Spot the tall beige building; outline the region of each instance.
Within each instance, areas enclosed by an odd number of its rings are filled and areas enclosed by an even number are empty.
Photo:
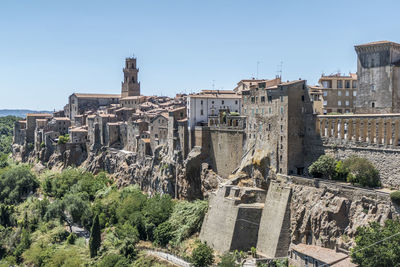
[[[322,75],[319,81],[320,87],[322,91],[322,100],[323,98],[322,112],[323,114],[336,113],[352,113],[354,112],[356,96],[357,96],[357,75],[351,72],[348,76],[338,73],[337,74],[329,75],[328,76]]]

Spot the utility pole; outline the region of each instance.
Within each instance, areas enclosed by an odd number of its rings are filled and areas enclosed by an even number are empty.
[[[283,64],[283,61],[280,61],[280,65],[277,67],[279,68],[278,71],[279,76],[282,81]]]

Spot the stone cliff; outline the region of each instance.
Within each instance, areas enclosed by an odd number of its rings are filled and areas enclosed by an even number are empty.
[[[122,187],[132,184],[137,184],[144,191],[150,194],[157,193],[170,194],[171,196],[186,199],[201,199],[207,196],[211,191],[216,189],[218,184],[224,180],[210,168],[208,163],[209,159],[201,150],[201,148],[195,147],[189,154],[187,158],[183,160],[180,153],[169,153],[168,146],[164,145],[158,146],[155,150],[153,156],[142,156],[132,152],[105,147],[100,148],[92,152],[87,152],[86,148],[80,145],[58,145],[56,150],[49,154],[45,147],[36,153],[23,146],[17,145],[13,145],[13,156],[15,160],[37,164],[38,162],[48,168],[59,171],[69,166],[74,166],[82,168],[93,173],[97,173],[101,171],[105,171],[110,174],[116,182],[117,186]]]

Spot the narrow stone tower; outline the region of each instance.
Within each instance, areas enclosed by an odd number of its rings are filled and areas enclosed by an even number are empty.
[[[125,67],[123,70],[124,74],[124,81],[122,82],[122,86],[121,97],[124,98],[130,96],[139,96],[140,94],[140,84],[138,81],[138,74],[139,70],[136,66],[136,58],[131,57],[133,58],[126,58],[126,62]]]
[[[380,41],[354,46],[358,56],[358,66],[357,70],[358,78],[358,89],[355,108],[356,113],[374,113],[378,114],[391,113],[400,113],[400,44],[387,41]]]

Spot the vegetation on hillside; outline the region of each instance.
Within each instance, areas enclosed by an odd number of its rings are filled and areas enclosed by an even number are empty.
[[[140,240],[153,242],[154,246],[167,247],[177,247],[186,239],[199,231],[207,208],[207,202],[203,201],[190,202],[173,200],[169,195],[156,195],[149,197],[141,192],[137,186],[129,186],[118,190],[105,173],[95,175],[76,168],[68,168],[60,173],[48,171],[38,176],[25,164],[12,164],[0,170],[0,266],[18,265],[39,266],[141,266],[155,261],[145,259],[144,255],[139,253],[137,245]]]
[[[356,245],[351,252],[352,261],[361,266],[399,266],[400,260],[400,222],[391,220],[387,220],[383,226],[376,222],[370,223],[368,226],[358,227],[355,240]]]
[[[309,172],[313,177],[318,178],[322,178],[336,180],[345,181],[363,186],[373,187],[377,187],[381,185],[380,180],[379,172],[370,161],[364,158],[361,158],[354,155],[342,161],[337,161],[332,157],[328,155],[321,155],[309,168]]]
[[[13,116],[6,116],[4,117],[0,117],[0,168],[3,168],[7,166],[7,158],[10,153],[11,153],[11,149],[13,134],[13,128],[16,121],[21,120],[21,118]]]

